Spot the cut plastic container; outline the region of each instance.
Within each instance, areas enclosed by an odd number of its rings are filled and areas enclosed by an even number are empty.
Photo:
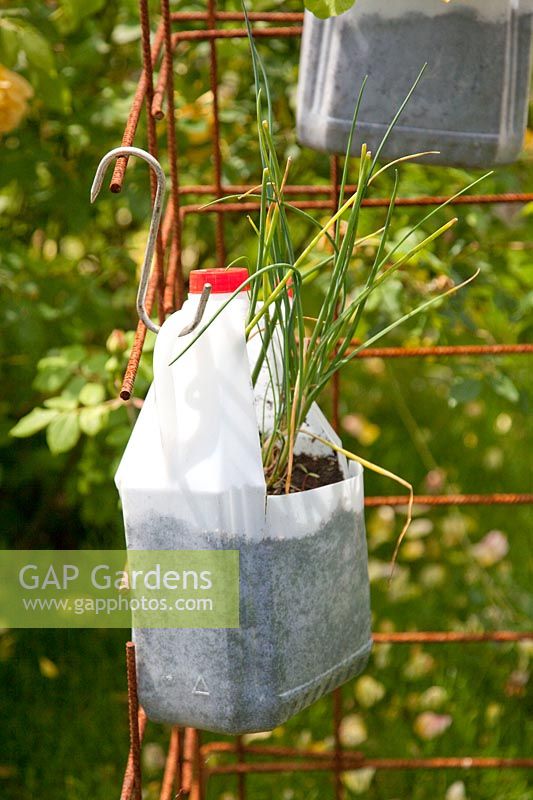
[[[441,154],[424,157],[424,163],[481,167],[512,162],[519,156],[526,125],[530,77],[533,0],[417,0],[358,0],[353,8],[340,16],[321,21],[306,11],[302,41],[297,104],[297,132],[301,143],[333,153],[345,153],[355,105],[364,76],[368,78],[351,152],[357,156],[364,141],[373,153],[425,62],[428,66],[382,153],[388,159],[435,149]]]
[[[204,324],[244,279],[239,269],[223,292],[217,291],[217,275],[212,271],[199,271],[191,280],[193,290],[184,306],[164,323],[157,337],[154,358],[154,382],[146,398],[115,478],[123,506],[128,549],[184,550],[237,549],[240,554],[240,629],[134,629],[140,701],[150,719],[230,734],[270,730],[362,670],[367,662],[371,647],[369,593],[362,468],[338,461],[346,478],[339,483],[291,495],[267,496],[261,461],[259,435],[244,332],[248,300],[245,292],[232,302],[187,353],[169,368],[169,362],[195,335],[177,336],[194,317],[202,284],[207,280],[214,286],[204,314]],[[339,441],[317,407],[307,421],[321,434]]]

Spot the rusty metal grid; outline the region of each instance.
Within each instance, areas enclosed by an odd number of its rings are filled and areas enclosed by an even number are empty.
[[[243,13],[218,11],[217,0],[205,0],[205,12],[170,12],[169,0],[161,0],[161,20],[152,38],[147,0],[139,0],[143,66],[122,139],[122,146],[133,146],[143,107],[146,115],[147,147],[157,157],[159,145],[166,146],[170,171],[170,195],[158,240],[146,305],[149,313],[156,306],[160,322],[184,302],[184,280],[181,245],[183,227],[189,214],[214,214],[217,266],[225,266],[224,215],[256,211],[259,206],[254,202],[220,204],[203,207],[204,202],[229,194],[246,193],[253,185],[228,185],[223,182],[219,124],[217,43],[247,37]],[[192,800],[203,800],[209,777],[224,774],[237,775],[239,800],[246,798],[246,775],[251,773],[330,772],[333,777],[333,797],[343,798],[342,772],[367,766],[378,770],[489,769],[533,768],[533,758],[462,757],[448,758],[366,758],[364,753],[342,750],[339,734],[343,706],[339,689],[332,694],[333,750],[321,753],[285,747],[245,745],[241,736],[230,742],[202,744],[200,731],[172,727],[160,795],[161,800],[188,797]],[[173,58],[179,42],[209,42],[209,84],[213,98],[212,185],[180,185],[175,114]],[[142,791],[141,750],[147,719],[138,701],[134,643],[126,644],[130,748],[120,799],[140,800]],[[359,354],[359,358],[432,358],[525,355],[533,353],[533,344],[495,344],[407,348],[395,347],[367,349]],[[373,634],[376,644],[461,644],[518,642],[533,639],[533,632],[496,631],[480,633],[418,631]],[[309,210],[336,210],[340,170],[338,156],[330,158],[330,185],[287,185],[284,192],[295,197],[294,206]],[[415,496],[415,503],[425,506],[533,504],[533,494],[504,493]],[[256,38],[300,37],[304,14],[276,12],[249,13]],[[138,323],[120,395],[125,401],[131,397],[146,334],[144,323]],[[533,193],[473,194],[454,199],[454,205],[533,202]],[[422,196],[397,198],[396,206],[429,206],[443,203],[447,197]],[[121,192],[129,159],[118,157],[111,181],[111,192]],[[406,506],[404,496],[366,497],[365,506]],[[208,757],[215,752],[233,756],[232,763],[209,766]],[[339,381],[333,385],[333,417],[338,427]],[[158,142],[156,121],[165,118],[165,143]],[[366,206],[387,207],[388,198],[367,198]],[[152,200],[155,193],[155,181],[151,178]],[[189,202],[200,197],[203,203]]]

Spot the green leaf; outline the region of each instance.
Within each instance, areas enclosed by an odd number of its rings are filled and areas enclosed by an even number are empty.
[[[70,111],[71,99],[71,94],[63,79],[54,72],[50,73],[44,72],[32,67],[30,71],[31,73],[31,81],[35,88],[36,98],[42,102],[49,109],[63,113]],[[48,318],[54,320],[62,316],[63,310],[49,307],[42,309],[43,315]]]
[[[64,394],[44,400],[44,405],[46,408],[53,409],[60,411],[65,411],[74,410],[77,406],[77,400],[73,397]]]
[[[78,399],[81,391],[86,384],[86,379],[81,375],[75,375],[67,384],[63,390],[62,395],[70,397],[76,399],[76,406],[78,403]]]
[[[501,374],[494,378],[492,382],[495,393],[512,403],[517,403],[520,398],[520,394],[516,386],[508,376]]]
[[[60,414],[53,419],[48,426],[46,436],[48,445],[52,454],[59,454],[71,450],[76,444],[80,435],[80,429],[78,415],[76,412],[72,411]]]
[[[37,366],[38,371],[43,371],[67,366],[67,362],[63,355],[50,355],[42,358],[38,361]]]
[[[106,427],[109,416],[109,409],[105,406],[102,405],[98,406],[94,406],[82,409],[79,415],[79,422],[81,431],[89,436],[94,436]]]
[[[20,49],[18,33],[12,22],[6,19],[0,19],[0,63],[9,68],[15,67]]]
[[[74,345],[70,345],[61,349],[61,358],[68,363],[79,366],[83,362],[85,362],[88,356],[86,348],[81,345],[76,344]]]
[[[72,31],[79,27],[84,18],[91,16],[100,11],[105,6],[105,0],[61,0],[60,4],[62,12],[61,18],[61,26],[68,32]]]
[[[19,20],[14,23],[17,30],[19,46],[25,53],[28,63],[34,68],[51,74],[55,74],[55,59],[51,47],[45,38],[39,33],[35,27]]]
[[[82,389],[79,394],[79,399],[82,404],[86,406],[95,406],[103,402],[105,398],[105,389],[101,384],[95,383],[87,383]]]
[[[356,0],[305,0],[304,5],[310,11],[318,18],[323,19],[334,16],[337,16],[349,10],[354,4]]]
[[[111,446],[120,449],[125,447],[131,435],[131,425],[121,425],[112,429],[106,437],[106,443]]]
[[[115,44],[120,45],[128,44],[138,40],[141,38],[141,26],[137,24],[118,24],[113,30],[111,39]]]
[[[35,408],[28,414],[20,419],[14,427],[10,431],[11,436],[22,438],[28,437],[33,435],[47,426],[57,415],[57,411],[52,409],[39,408]]]
[[[474,379],[458,379],[454,386],[452,386],[450,393],[450,399],[458,403],[470,402],[474,400],[480,395],[481,385],[479,381]]]
[[[56,367],[41,369],[39,364],[39,371],[33,383],[34,388],[43,393],[52,394],[60,390],[71,375],[71,370],[67,367]]]

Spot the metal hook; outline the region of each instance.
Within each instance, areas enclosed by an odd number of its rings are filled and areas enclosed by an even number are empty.
[[[178,338],[193,332],[199,325],[203,317],[205,310],[212,288],[211,284],[205,283],[203,288],[195,315],[193,321],[188,325],[184,327],[178,335]]]
[[[148,238],[142,268],[136,303],[138,316],[148,329],[156,333],[160,331],[160,326],[151,321],[146,309],[146,297],[152,261],[162,213],[162,206],[166,184],[165,176],[161,166],[155,157],[146,151],[136,147],[124,147],[113,148],[102,158],[97,168],[91,189],[90,196],[91,204],[95,201],[101,189],[107,167],[117,156],[136,156],[146,161],[154,171],[156,175],[157,185]]]

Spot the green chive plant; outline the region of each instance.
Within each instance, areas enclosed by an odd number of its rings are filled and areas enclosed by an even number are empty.
[[[455,225],[457,218],[451,219],[400,254],[401,246],[454,199],[476,185],[482,178],[475,181],[447,201],[427,212],[393,245],[391,236],[399,180],[397,164],[426,154],[416,153],[379,167],[379,159],[384,146],[422,76],[422,71],[396,114],[375,154],[371,154],[363,144],[357,167],[356,192],[346,197],[349,159],[345,159],[336,212],[323,224],[290,203],[285,196],[284,189],[290,168],[290,160],[282,167],[273,140],[273,115],[267,76],[249,28],[249,35],[255,83],[258,137],[263,169],[261,183],[245,196],[258,197],[260,207],[258,220],[249,219],[257,240],[257,253],[249,281],[250,310],[246,330],[246,337],[261,336],[261,348],[251,375],[255,386],[262,370],[267,370],[274,400],[274,424],[262,436],[263,465],[268,492],[293,490],[294,449],[297,437],[305,432],[302,428],[312,406],[337,372],[353,360],[363,349],[373,345],[403,323],[452,295],[475,278],[477,274],[412,309],[364,341],[354,344],[368,299],[417,254]],[[394,182],[383,226],[369,235],[360,236],[362,207],[374,184],[387,170],[394,170]],[[370,240],[377,242],[375,256],[369,265],[364,287],[354,296],[348,292],[347,280],[354,253],[364,242]],[[325,270],[329,270],[329,283],[316,318],[305,317],[304,302],[307,283]],[[402,535],[409,524],[413,490],[408,481],[341,448],[333,443],[316,436],[333,450],[397,481],[410,491],[409,511]],[[317,229],[308,242],[298,253],[291,236],[290,213],[302,217]],[[330,253],[317,261],[312,259],[317,245],[325,236],[329,244]],[[349,153],[365,86],[365,79],[358,97],[347,149]],[[212,322],[214,317],[200,329],[176,360],[198,340]],[[241,286],[219,312],[241,291]],[[277,349],[280,358],[273,358],[272,353]],[[243,198],[233,195],[223,199]]]

